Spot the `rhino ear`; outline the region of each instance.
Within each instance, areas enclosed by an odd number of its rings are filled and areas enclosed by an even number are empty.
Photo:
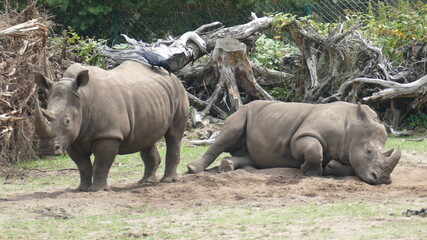
[[[358,102],[358,104],[356,112],[357,118],[361,120],[363,122],[369,122],[370,120],[368,112],[362,108],[362,106],[360,102]]]
[[[79,88],[85,86],[89,81],[89,71],[87,70],[83,70],[77,74],[77,76],[73,82],[72,85],[73,90],[77,91]]]
[[[52,81],[46,78],[45,77],[42,73],[36,72],[34,72],[34,79],[37,86],[44,89],[50,89],[53,83]]]

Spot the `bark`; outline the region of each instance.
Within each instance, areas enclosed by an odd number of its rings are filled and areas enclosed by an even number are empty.
[[[212,54],[212,58],[202,67],[195,67],[180,75],[187,86],[193,86],[187,89],[192,92],[200,98],[204,98],[207,104],[200,113],[206,116],[224,95],[223,101],[228,107],[226,111],[233,112],[242,106],[245,102],[242,98],[242,93],[247,96],[256,99],[266,99],[271,100],[274,98],[269,94],[257,83],[252,66],[247,57],[246,52],[246,46],[237,40],[230,38],[217,39],[216,46]],[[211,74],[210,78],[202,74]],[[203,81],[203,84],[196,84]],[[200,94],[200,92],[205,93],[207,94]],[[282,76],[276,73],[278,76]],[[221,113],[220,117],[223,117]]]
[[[146,62],[146,60],[136,54],[135,52],[142,49],[154,52],[160,55],[166,59],[174,72],[182,68],[186,65],[198,59],[214,49],[217,41],[219,39],[227,37],[243,41],[250,39],[257,33],[269,29],[271,26],[272,20],[268,17],[258,18],[254,17],[252,21],[248,23],[227,28],[223,28],[222,23],[216,22],[204,25],[195,30],[185,33],[177,39],[165,40],[161,40],[151,45],[134,39],[122,34],[122,36],[126,39],[127,43],[134,47],[133,49],[117,50],[107,47],[102,50],[103,55],[109,57],[115,64],[119,64],[127,60],[132,60]],[[217,28],[213,30],[206,31],[206,29]]]
[[[283,30],[290,33],[296,45],[301,51],[300,63],[301,67],[300,75],[296,76],[296,81],[302,86],[300,96],[297,91],[298,87],[293,87],[294,95],[299,99],[306,102],[321,102],[346,101],[355,103],[360,101],[369,104],[389,126],[396,129],[401,126],[408,114],[419,113],[427,110],[426,76],[416,79],[420,72],[427,74],[422,68],[426,66],[424,59],[427,53],[424,49],[427,49],[426,45],[418,42],[409,48],[407,55],[413,58],[406,67],[402,66],[398,68],[392,66],[383,54],[381,48],[373,46],[360,36],[356,30],[362,25],[356,24],[343,31],[346,27],[339,25],[325,36],[320,35],[309,27],[302,28],[298,21],[294,21],[284,25]]]

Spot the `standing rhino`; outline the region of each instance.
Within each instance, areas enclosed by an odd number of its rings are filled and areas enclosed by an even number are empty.
[[[163,71],[159,74],[152,71],[149,65],[128,61],[111,70],[106,70],[96,67],[85,67],[79,64],[73,64],[65,71],[62,79],[57,82],[52,82],[39,73],[35,73],[35,81],[38,86],[48,90],[48,105],[47,110],[42,109],[37,105],[35,112],[35,130],[40,140],[38,144],[38,152],[42,155],[58,155],[66,151],[78,167],[80,174],[80,184],[77,190],[88,191],[108,190],[107,179],[110,168],[117,154],[127,154],[139,151],[145,166],[144,175],[140,182],[157,182],[156,171],[160,163],[160,157],[155,143],[164,136],[167,147],[165,173],[161,181],[166,182],[176,181],[177,175],[176,169],[180,159],[180,145],[187,122],[189,105],[185,90],[177,77]],[[92,166],[90,157],[93,152],[95,158]]]
[[[189,173],[196,173],[204,170],[223,152],[229,152],[232,157],[225,157],[220,164],[219,171],[228,171],[247,166],[261,168],[286,167],[300,168],[305,175],[331,175],[342,176],[355,175],[364,181],[371,184],[391,183],[390,175],[400,158],[400,147],[394,154],[392,150],[384,151],[387,135],[384,127],[379,121],[375,113],[367,106],[341,102],[326,104],[287,103],[274,101],[254,101],[242,107],[227,119],[220,134],[214,143],[199,160],[187,165]]]

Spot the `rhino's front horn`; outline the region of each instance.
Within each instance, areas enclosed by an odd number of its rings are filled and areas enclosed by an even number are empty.
[[[35,129],[36,133],[40,139],[45,139],[50,137],[51,135],[51,128],[47,119],[43,114],[38,100],[37,101],[35,108]]]
[[[385,166],[384,167],[384,171],[388,173],[389,175],[393,171],[399,161],[401,157],[401,151],[400,146],[399,146],[396,152],[393,153],[393,154],[386,158]]]

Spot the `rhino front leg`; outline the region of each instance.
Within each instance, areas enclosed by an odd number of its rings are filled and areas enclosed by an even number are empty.
[[[93,151],[95,158],[93,166],[93,182],[88,191],[96,191],[103,190],[107,191],[111,189],[110,188],[107,183],[108,174],[111,166],[118,152],[119,144],[120,146],[120,141],[112,139],[103,139],[93,142]]]
[[[321,176],[323,173],[322,160],[323,162],[323,149],[321,144],[316,138],[312,137],[302,137],[296,141],[292,152],[295,158],[304,160],[303,164],[301,165],[301,169],[304,175],[313,176]]]
[[[248,155],[244,155],[246,156],[242,156],[224,157],[222,160],[218,168],[219,171],[222,172],[232,171],[237,169],[242,168],[247,166],[256,167],[252,160],[252,158]]]
[[[355,173],[351,165],[345,165],[338,161],[331,159],[325,167],[324,172],[325,175],[342,176],[354,176],[355,174]]]
[[[143,178],[137,183],[146,183],[144,182],[153,183],[157,183],[158,181],[156,176],[156,172],[158,168],[161,161],[161,159],[157,148],[155,144],[140,152],[140,155],[144,163],[144,174]]]
[[[78,168],[80,175],[80,184],[78,188],[76,189],[79,191],[88,191],[92,183],[92,164],[90,158],[90,154],[83,154],[77,150],[75,146],[71,145],[67,148],[67,153],[76,164]]]

